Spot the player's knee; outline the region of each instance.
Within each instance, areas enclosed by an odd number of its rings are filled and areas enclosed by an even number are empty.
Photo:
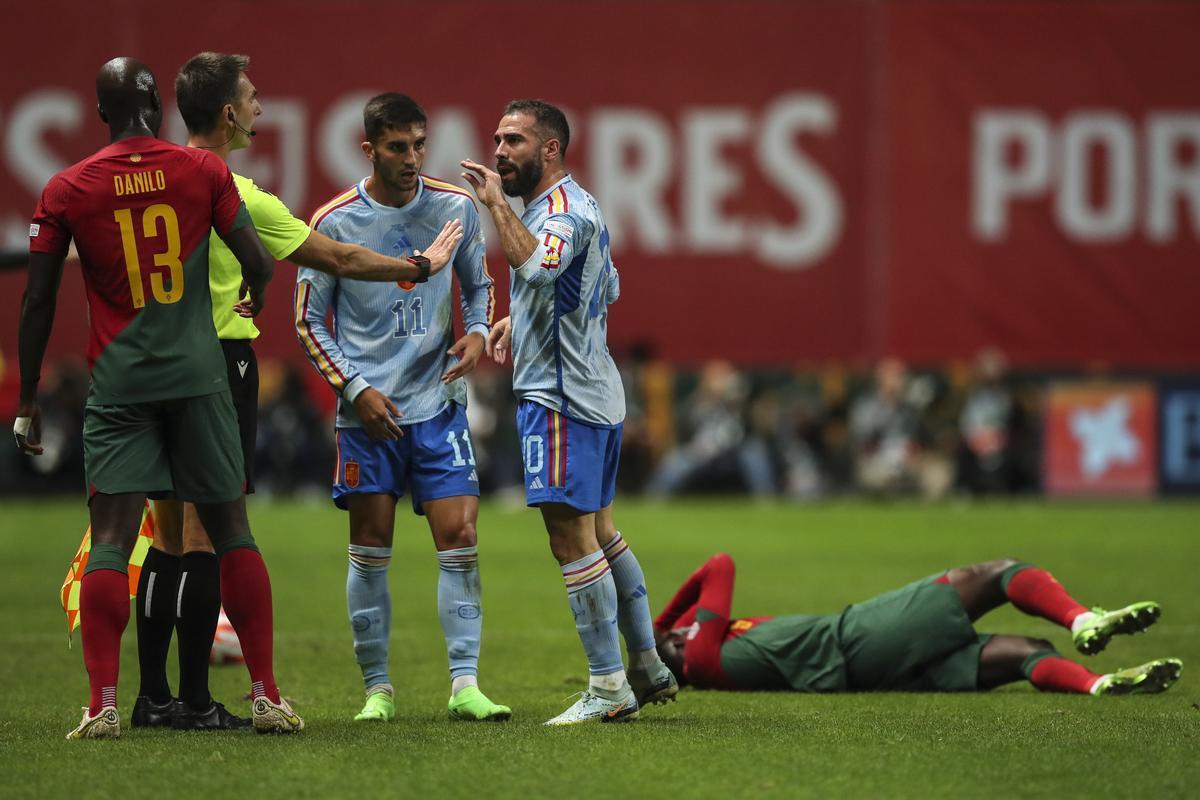
[[[1001,573],[1023,562],[1018,559],[1012,558],[1001,558],[989,564],[997,574]]]
[[[371,526],[361,526],[351,531],[350,544],[366,547],[390,547],[392,543],[390,532],[386,528]]]
[[[1025,642],[1028,653],[1033,653],[1049,651],[1053,652],[1057,652],[1053,643],[1046,639],[1033,637],[1025,637]]]
[[[563,534],[549,533],[549,544],[552,553],[561,565],[570,563],[587,554],[579,552],[581,551],[572,537]]]
[[[474,522],[465,522],[458,526],[445,531],[440,531],[437,536],[439,549],[454,549],[472,547],[476,546],[477,540],[476,528]]]

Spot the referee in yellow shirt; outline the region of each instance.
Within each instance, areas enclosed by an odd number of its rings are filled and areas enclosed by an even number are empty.
[[[173,500],[158,500],[155,507],[157,525],[155,541],[144,562],[139,583],[136,612],[141,683],[131,720],[133,726],[170,726],[181,730],[249,728],[251,721],[233,715],[211,697],[208,686],[208,662],[220,608],[220,578],[217,559],[193,507]],[[312,230],[273,195],[257,187],[249,178],[233,175],[260,239],[275,258],[347,278],[382,281],[425,281],[449,262],[462,235],[459,220],[451,221],[422,257],[399,259],[383,256],[360,246],[338,242]],[[250,146],[255,121],[262,112],[255,88],[246,75],[249,60],[246,56],[205,52],[192,57],[180,70],[175,83],[177,102],[189,133],[188,146],[206,149],[227,160],[231,151]],[[215,233],[210,240],[209,270],[214,323],[226,357],[229,383],[239,423],[245,466],[245,492],[252,492],[258,397],[258,369],[252,342],[260,333],[248,314],[258,312],[243,304],[236,310],[241,292],[240,264]],[[179,698],[173,698],[165,670],[172,629],[178,630]],[[393,407],[379,412],[397,414]]]

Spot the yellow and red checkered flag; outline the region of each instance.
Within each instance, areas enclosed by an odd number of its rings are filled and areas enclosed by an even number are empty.
[[[68,639],[69,645],[73,632],[81,625],[80,612],[80,590],[81,582],[91,548],[90,526],[86,531],[77,552],[72,560],[60,591],[62,606],[67,616],[68,624]],[[154,538],[154,516],[149,502],[147,501],[139,534],[129,561],[128,572],[130,598],[136,596],[142,565]]]

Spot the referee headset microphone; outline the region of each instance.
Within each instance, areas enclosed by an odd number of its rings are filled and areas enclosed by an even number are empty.
[[[232,111],[230,111],[227,115],[228,120],[240,131],[250,137],[254,137],[257,135],[257,131],[249,130],[240,125],[237,121]]]

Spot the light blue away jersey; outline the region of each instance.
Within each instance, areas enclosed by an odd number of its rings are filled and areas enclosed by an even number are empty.
[[[616,425],[625,419],[625,402],[621,379],[606,343],[607,307],[619,297],[619,277],[610,257],[609,235],[601,213],[593,197],[567,176],[526,206],[521,220],[539,243],[526,263],[512,270],[510,306],[515,395],[520,399],[534,401],[577,420],[598,425]]]
[[[429,247],[447,221],[458,218],[463,222],[463,236],[450,265],[423,283],[390,283],[340,279],[305,267],[298,271],[295,301],[295,322],[299,340],[316,368],[339,395],[337,427],[362,427],[351,400],[368,384],[391,399],[402,413],[401,425],[425,421],[437,415],[451,401],[466,405],[466,388],[462,378],[444,386],[439,379],[456,359],[446,354],[456,339],[453,330],[451,265],[459,281],[465,329],[487,335],[494,307],[493,282],[487,273],[484,240],[474,202],[463,189],[421,175],[416,197],[401,209],[378,204],[366,193],[365,180],[333,199],[313,215],[312,228],[336,240],[361,245],[380,253],[401,258]]]

